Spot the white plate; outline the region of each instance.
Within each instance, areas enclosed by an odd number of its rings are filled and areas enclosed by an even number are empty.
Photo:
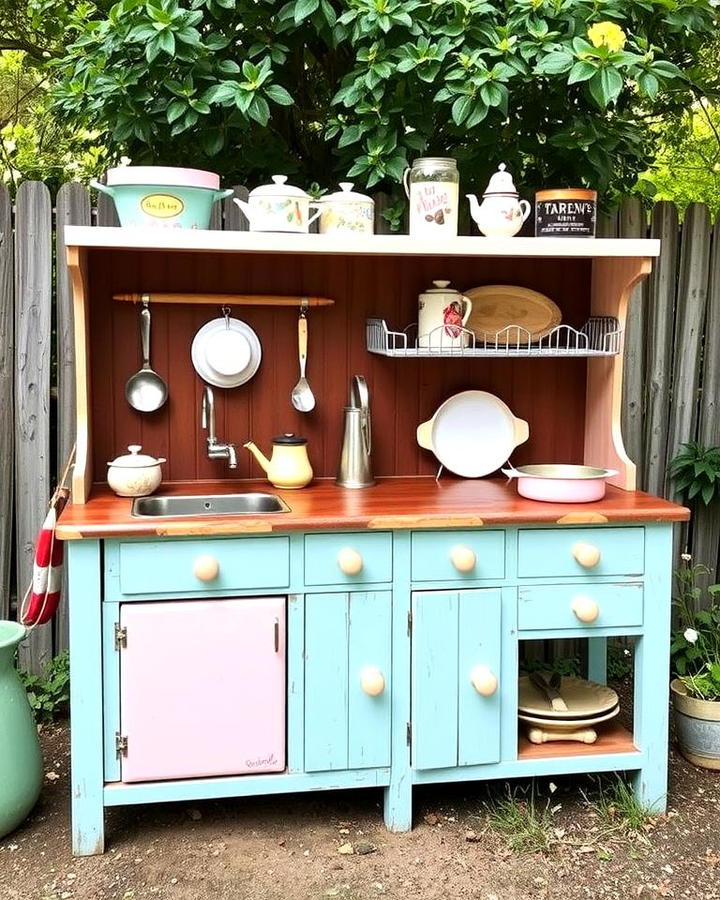
[[[597,724],[610,720],[619,714],[619,705],[608,712],[584,719],[562,720],[531,716],[523,713],[519,713],[518,718],[524,722],[542,727],[546,731],[562,732],[573,731],[580,728],[592,727]]]
[[[256,333],[243,321],[233,318],[218,318],[207,323],[199,329],[193,340],[191,348],[191,360],[196,371],[205,382],[216,387],[227,388],[237,387],[249,381],[256,373],[262,357],[262,349]],[[247,358],[247,362],[243,362],[243,369],[233,374],[225,374],[222,369],[233,371],[233,346],[238,354],[238,365]],[[220,336],[222,332],[232,332],[237,338],[230,339]],[[208,348],[213,358],[208,359]],[[247,353],[242,349],[247,347]]]
[[[466,477],[475,478],[490,474],[505,464],[515,447],[528,439],[529,431],[526,421],[516,418],[501,399],[485,391],[470,390],[455,395],[444,402],[432,418],[417,428],[417,440],[421,447],[432,450],[442,465],[456,474]]]

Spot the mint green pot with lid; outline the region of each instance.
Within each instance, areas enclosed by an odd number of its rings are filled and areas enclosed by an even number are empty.
[[[0,838],[17,828],[27,816],[37,801],[43,783],[43,764],[36,726],[26,693],[14,665],[15,653],[20,642],[26,637],[27,629],[17,622],[0,620]]]
[[[120,222],[122,227],[208,229],[214,203],[232,195],[232,189],[219,189],[220,180],[217,174],[201,170],[170,167],[140,166],[124,166],[108,170],[106,178],[107,184],[91,181],[91,186],[113,198]]]

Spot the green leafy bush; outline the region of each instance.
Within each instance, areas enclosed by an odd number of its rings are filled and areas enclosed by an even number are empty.
[[[649,126],[658,114],[687,106],[692,98],[695,67],[703,43],[715,30],[713,0],[341,0],[185,0],[119,0],[106,15],[88,22],[57,65],[56,106],[69,123],[105,132],[116,149],[136,161],[210,165],[230,179],[252,182],[277,171],[300,174],[302,182],[348,176],[368,186],[397,184],[409,159],[422,153],[453,155],[459,159],[467,180],[477,188],[500,161],[505,161],[524,186],[586,184],[626,191],[650,159],[657,136]]]
[[[690,695],[703,700],[720,700],[720,584],[710,585],[707,589],[709,604],[704,608],[698,608],[703,600],[703,591],[697,583],[698,578],[709,575],[710,571],[705,565],[693,564],[689,554],[683,554],[680,568],[676,573],[677,592],[674,603],[678,611],[678,628],[673,632],[671,644],[671,660],[673,672],[680,678]]]
[[[698,442],[692,441],[682,445],[680,451],[669,464],[669,471],[676,487],[679,492],[687,496],[687,500],[701,499],[706,506],[716,497],[720,488],[720,447],[706,447]]]
[[[26,689],[30,705],[35,715],[36,721],[46,724],[66,713],[69,699],[70,676],[68,651],[64,651],[47,662],[43,675],[37,675],[24,671],[19,672],[22,681]]]

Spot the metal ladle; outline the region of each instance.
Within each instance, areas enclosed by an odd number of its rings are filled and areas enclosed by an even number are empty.
[[[151,368],[149,360],[150,352],[150,334],[151,316],[149,308],[149,299],[148,295],[143,295],[140,313],[140,329],[141,345],[143,361],[142,368],[128,379],[125,388],[126,399],[131,407],[142,412],[152,412],[163,406],[167,399],[168,391],[167,386],[163,379]]]

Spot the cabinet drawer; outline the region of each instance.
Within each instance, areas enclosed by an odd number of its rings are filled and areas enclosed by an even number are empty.
[[[644,529],[639,527],[584,528],[520,530],[518,537],[518,575],[522,577],[565,576],[576,577],[582,574],[602,576],[631,575],[642,575],[644,571]]]
[[[420,532],[412,534],[411,543],[412,560],[411,567],[413,581],[445,581],[467,579],[503,578],[505,574],[505,535],[503,531]]]
[[[388,532],[360,532],[305,535],[305,584],[310,585],[347,585],[355,583],[373,583],[390,582],[392,578],[392,534]]]
[[[591,584],[585,583],[536,586],[518,589],[518,627],[520,631],[532,631],[566,629],[641,626],[643,621],[643,585],[630,583],[616,584]]]
[[[272,537],[214,540],[153,541],[137,543],[121,543],[119,547],[119,583],[122,595],[205,591],[230,591],[266,588],[283,588],[289,586],[289,539],[285,536]]]

